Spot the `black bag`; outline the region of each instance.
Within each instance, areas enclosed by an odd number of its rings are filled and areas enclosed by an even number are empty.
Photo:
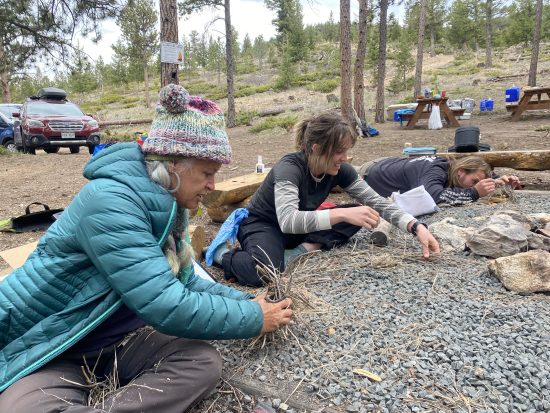
[[[51,209],[48,205],[38,202],[33,202],[26,207],[25,214],[11,219],[11,232],[25,232],[41,230],[46,230],[57,218],[64,209]],[[30,213],[30,207],[33,205],[39,205],[44,207],[44,210]]]

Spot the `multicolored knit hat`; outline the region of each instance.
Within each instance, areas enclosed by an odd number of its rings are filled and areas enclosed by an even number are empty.
[[[155,116],[148,136],[142,146],[142,151],[146,154],[151,154],[147,158],[160,159],[178,157],[186,157],[210,160],[227,165],[231,160],[231,149],[225,129],[223,112],[216,103],[196,96],[190,96],[186,89],[178,85],[170,84],[160,89],[160,103],[157,107]]]

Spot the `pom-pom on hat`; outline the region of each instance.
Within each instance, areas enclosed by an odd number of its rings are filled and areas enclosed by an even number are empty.
[[[156,110],[156,114],[147,138],[142,145],[142,150],[149,158],[158,159],[168,159],[178,157],[184,157],[210,160],[227,165],[231,159],[231,149],[225,129],[223,112],[217,104],[197,96],[190,96],[186,89],[178,85],[170,84],[160,90],[160,102]]]

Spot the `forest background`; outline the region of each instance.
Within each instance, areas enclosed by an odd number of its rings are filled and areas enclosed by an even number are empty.
[[[131,0],[121,3],[116,0],[92,1],[79,8],[76,3],[51,0],[42,9],[31,1],[1,0],[3,10],[8,12],[0,17],[0,87],[3,102],[20,102],[46,86],[61,87],[87,112],[93,113],[103,120],[113,117],[112,104],[118,104],[117,117],[150,117],[153,100],[161,85],[157,4],[150,0]],[[354,73],[359,73],[363,84],[354,84],[353,90],[361,89],[356,101],[368,90],[377,89],[377,96],[366,104],[375,110],[374,121],[384,122],[384,108],[387,98],[394,103],[413,101],[419,87],[440,90],[446,88],[446,78],[451,75],[498,77],[509,69],[506,62],[493,63],[493,57],[512,52],[518,60],[532,58],[536,48],[535,79],[537,62],[550,60],[550,48],[544,44],[550,40],[550,6],[541,0],[484,1],[466,0],[409,0],[398,3],[404,12],[402,21],[388,11],[389,0],[370,1],[360,0],[360,14],[352,17],[349,27],[351,52],[356,53]],[[265,6],[275,12],[274,24],[277,35],[274,39],[250,38],[246,33],[242,44],[237,43],[237,31],[247,32],[245,27],[233,27],[231,36],[214,32],[192,32],[183,38],[185,60],[179,71],[180,81],[191,93],[222,101],[228,97],[228,59],[226,39],[231,38],[231,63],[235,80],[233,97],[238,98],[268,91],[278,91],[301,87],[320,93],[336,93],[342,84],[342,32],[341,22],[331,17],[325,23],[303,26],[303,9],[298,0],[265,0]],[[76,33],[100,38],[100,23],[104,18],[114,18],[121,30],[121,37],[112,43],[113,57],[110,63],[94,60],[74,40]],[[208,5],[222,7],[230,2],[217,0],[183,0],[178,4],[179,14],[189,16]],[[421,71],[424,51],[432,58],[444,55],[453,57],[444,68]],[[248,124],[256,112],[239,111],[228,125]],[[454,95],[476,95],[475,84],[472,89],[452,90]],[[283,117],[273,121],[283,127],[293,122],[294,117]],[[45,75],[39,68],[47,67],[52,74]],[[366,118],[364,110],[358,110],[361,118]],[[362,48],[364,56],[357,55]]]

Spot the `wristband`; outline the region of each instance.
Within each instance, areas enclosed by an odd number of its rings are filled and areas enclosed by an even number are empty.
[[[411,229],[411,234],[416,237],[417,235],[417,231],[418,225],[420,225],[424,226],[427,230],[428,226],[426,223],[418,221],[416,221],[412,224]]]

